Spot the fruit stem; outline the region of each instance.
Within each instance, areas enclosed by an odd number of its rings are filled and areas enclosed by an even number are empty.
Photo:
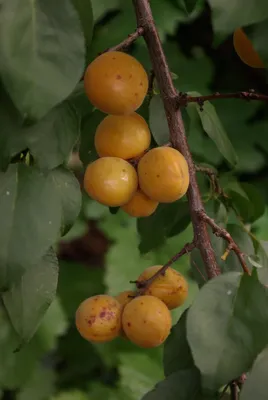
[[[205,265],[207,274],[210,279],[220,274],[220,270],[217,264],[215,254],[210,239],[205,221],[200,218],[200,212],[204,210],[200,192],[197,184],[195,167],[188,145],[181,113],[178,107],[178,96],[177,91],[173,83],[171,75],[158,33],[154,21],[148,0],[133,0],[133,4],[135,9],[136,14],[137,26],[143,28],[143,36],[148,48],[152,65],[163,102],[170,133],[170,141],[173,147],[181,152],[188,163],[190,179],[190,185],[187,193],[194,233],[194,242],[199,250]]]

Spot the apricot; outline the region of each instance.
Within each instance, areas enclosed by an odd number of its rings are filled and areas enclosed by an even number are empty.
[[[167,307],[171,310],[183,304],[188,296],[188,284],[184,277],[178,272],[176,270],[169,267],[165,272],[165,275],[160,275],[156,277],[152,283],[148,287],[145,292],[145,294],[157,297],[158,298],[165,303]],[[148,268],[138,277],[137,282],[141,282],[147,280],[153,276],[157,272],[162,268],[162,265],[156,265]]]
[[[147,196],[153,200],[164,203],[168,203],[173,202],[181,198],[187,191],[189,184],[189,172],[188,165],[183,155],[179,151],[169,147],[159,147],[149,150],[140,160],[138,166],[138,171],[139,185],[141,189]]]
[[[145,152],[149,148],[151,140],[151,136],[149,128],[145,120],[138,113],[132,113],[134,114],[120,116],[114,115],[110,115],[104,118],[97,128],[95,136],[95,147],[97,152],[100,157],[107,156],[112,156],[119,157],[126,160],[136,157]]]
[[[121,207],[123,211],[133,217],[147,217],[153,214],[155,211],[159,203],[156,201],[151,199],[147,196],[140,190],[138,189],[134,195],[128,203]]]
[[[233,35],[233,40],[234,48],[237,54],[244,63],[253,68],[263,68],[265,67],[263,62],[256,50],[254,48],[252,43],[242,28],[237,28],[239,29],[236,29]]]
[[[142,65],[133,57],[125,53],[117,51],[110,51],[100,55],[87,67],[84,78],[84,83],[85,91],[91,103],[97,108],[107,114],[122,115],[131,114],[140,107],[144,100],[148,89],[148,76]]]
[[[138,182],[137,174],[135,168],[125,160],[115,157],[103,157],[89,164],[85,172],[84,181],[84,187],[88,195],[100,203],[109,206],[121,206],[129,202],[132,197],[137,190]]]
[[[120,303],[122,307],[125,307],[130,301],[134,299],[135,293],[135,291],[127,290],[120,293],[114,298]]]
[[[85,300],[80,304],[76,312],[75,321],[77,329],[82,337],[87,340],[93,342],[108,342],[119,336],[121,329],[121,319],[122,309],[120,303],[114,298],[108,295],[96,295]]]
[[[126,336],[129,340],[140,347],[147,348],[157,347],[163,343],[169,335],[172,323],[170,311],[164,303],[156,297],[145,295],[135,298],[124,307],[122,318],[123,329]]]

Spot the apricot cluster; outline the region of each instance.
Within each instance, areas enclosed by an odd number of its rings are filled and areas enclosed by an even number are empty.
[[[168,338],[172,324],[171,314],[170,311],[182,305],[186,300],[188,293],[188,284],[184,277],[177,271],[169,267],[164,274],[158,275],[146,289],[142,293],[132,290],[123,291],[114,297],[104,294],[91,297],[82,302],[78,308],[76,314],[76,327],[82,337],[88,341],[97,343],[108,342],[120,336],[129,340],[138,346],[144,348],[150,348],[159,346]],[[155,275],[163,266],[157,265],[148,268],[139,276],[136,283],[138,288],[142,283],[146,285],[146,281]]]
[[[121,207],[124,212],[134,217],[145,217],[153,214],[160,202],[167,203],[176,201],[186,193],[189,183],[189,174],[187,162],[180,152],[172,148],[162,147],[150,149],[151,141],[151,133],[148,125],[144,118],[135,111],[143,104],[148,88],[148,76],[142,65],[133,57],[122,52],[110,51],[99,56],[88,66],[84,78],[85,91],[90,101],[95,107],[108,114],[100,123],[96,130],[94,140],[95,148],[99,158],[87,166],[84,178],[84,187],[89,196],[100,203],[112,207]]]

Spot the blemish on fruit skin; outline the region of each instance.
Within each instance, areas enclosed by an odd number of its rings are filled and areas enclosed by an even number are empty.
[[[121,80],[122,78],[122,76],[118,74],[116,77],[117,80]]]
[[[93,317],[92,317],[88,320],[87,321],[88,325],[90,326],[95,322],[96,318],[95,316]]]
[[[100,318],[104,318],[106,314],[106,311],[103,311],[99,314]]]
[[[127,326],[129,326],[130,328],[131,324],[130,321],[129,323],[128,321]]]
[[[131,73],[129,76],[129,79],[131,79],[133,75]]]

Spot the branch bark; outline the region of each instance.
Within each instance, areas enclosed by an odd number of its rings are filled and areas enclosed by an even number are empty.
[[[208,277],[212,278],[220,274],[220,271],[216,261],[215,254],[211,244],[206,224],[200,217],[200,212],[204,210],[199,189],[196,178],[194,163],[188,145],[183,122],[180,110],[178,107],[178,96],[176,88],[174,87],[170,72],[158,33],[154,21],[148,0],[133,0],[133,4],[135,9],[136,14],[137,26],[143,29],[143,36],[147,45],[152,65],[164,105],[165,111],[170,133],[170,141],[173,147],[181,152],[185,158],[189,166],[190,182],[189,188],[187,193],[194,232],[194,241],[200,252],[205,265]]]
[[[268,102],[268,95],[257,93],[253,90],[249,90],[251,91],[246,91],[230,93],[221,93],[217,92],[210,95],[200,96],[188,96],[187,93],[180,93],[178,94],[177,103],[179,106],[187,106],[188,103],[194,102],[199,104],[202,106],[205,101],[208,101],[220,99],[238,99],[248,101],[254,101],[252,100],[263,101]]]

